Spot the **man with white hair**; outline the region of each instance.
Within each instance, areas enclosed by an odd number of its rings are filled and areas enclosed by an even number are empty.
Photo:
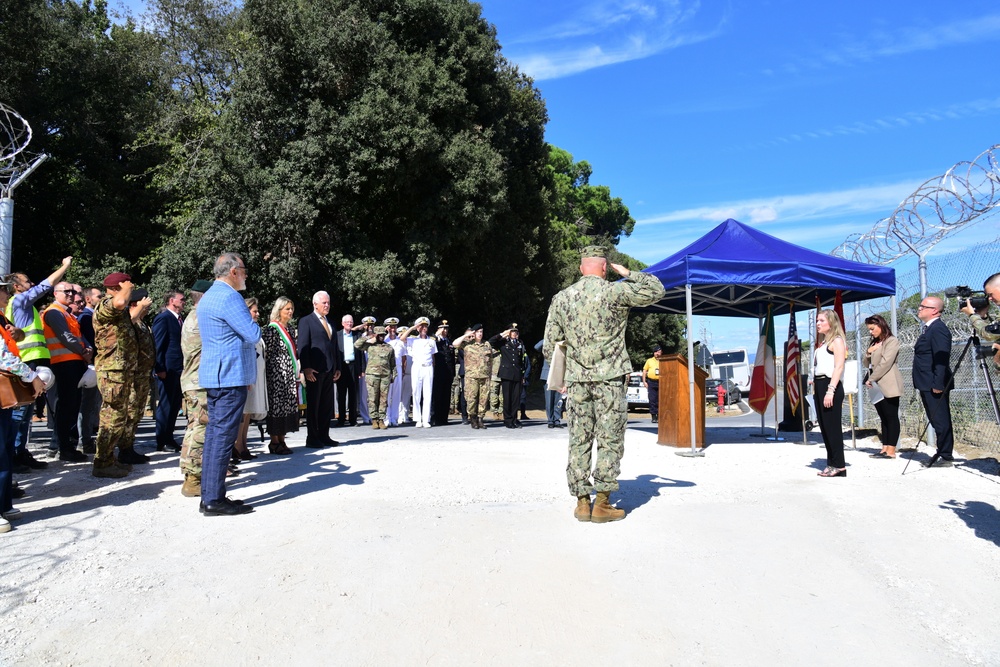
[[[412,377],[413,411],[417,427],[431,428],[430,420],[432,389],[434,373],[434,355],[437,351],[437,342],[435,338],[427,335],[430,320],[426,317],[419,317],[413,327],[401,335],[412,363],[411,379]],[[417,335],[411,336],[415,330]]]
[[[312,300],[314,311],[310,315],[302,317],[299,322],[298,341],[299,357],[305,382],[307,430],[306,447],[318,448],[338,445],[329,435],[330,422],[334,411],[335,382],[340,376],[340,372],[337,348],[332,327],[327,319],[330,309],[330,297],[326,291],[317,291]]]

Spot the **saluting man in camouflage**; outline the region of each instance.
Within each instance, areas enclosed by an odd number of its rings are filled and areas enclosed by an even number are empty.
[[[100,413],[100,422],[93,468],[93,476],[117,478],[126,476],[130,470],[129,449],[121,449],[116,461],[114,449],[123,445],[128,426],[128,400],[131,393],[138,351],[135,331],[130,318],[128,307],[132,292],[132,283],[129,275],[121,272],[108,275],[103,282],[108,294],[98,303],[93,316],[96,352],[94,362],[99,388],[103,401]]]
[[[208,423],[207,400],[207,391],[200,387],[199,374],[202,346],[197,314],[197,305],[203,295],[213,284],[207,280],[197,280],[190,290],[192,309],[182,325],[181,344],[183,359],[183,370],[181,376],[181,389],[183,393],[187,425],[182,442],[182,449],[180,455],[180,468],[185,480],[180,493],[187,497],[201,497],[202,458],[206,429]]]
[[[396,377],[395,350],[385,341],[386,329],[382,326],[377,326],[369,337],[359,338],[355,343],[355,349],[367,352],[367,364],[365,378],[368,401],[368,408],[373,429],[387,429],[386,420],[390,384]]]
[[[456,349],[463,350],[465,357],[465,393],[471,425],[473,429],[486,429],[483,417],[487,410],[493,361],[500,354],[484,339],[483,324],[475,324],[454,342]]]
[[[135,329],[137,348],[137,356],[133,381],[128,403],[128,422],[125,433],[119,446],[120,452],[128,450],[130,463],[146,463],[150,460],[148,456],[134,451],[134,442],[139,423],[144,415],[150,392],[152,370],[155,364],[155,344],[151,330],[143,319],[152,303],[147,290],[139,288],[131,292],[129,310],[130,319]]]
[[[491,366],[491,380],[489,389],[488,402],[493,412],[494,419],[499,420],[502,418],[503,406],[503,399],[501,389],[501,380],[499,376],[499,370],[501,361],[501,357],[498,353],[493,359]]]
[[[600,246],[591,246],[583,249],[580,270],[583,278],[555,295],[550,306],[544,337],[543,354],[550,361],[556,344],[565,341],[566,349],[565,379],[572,408],[569,417],[569,457],[567,477],[570,492],[578,499],[574,515],[579,521],[608,522],[624,518],[625,512],[610,505],[609,495],[620,488],[617,481],[624,448],[624,433],[627,420],[626,382],[631,366],[625,346],[625,333],[629,308],[652,305],[665,295],[664,288],[657,278],[649,274],[632,272],[617,263],[610,266],[625,279],[616,283],[606,280],[608,250]],[[593,442],[597,440],[596,466],[591,474]],[[589,493],[596,489],[597,495],[591,510]]]

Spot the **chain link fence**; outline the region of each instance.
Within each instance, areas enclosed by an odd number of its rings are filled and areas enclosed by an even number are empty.
[[[955,372],[954,385],[950,397],[955,443],[979,448],[993,455],[1000,455],[1000,425],[997,424],[985,374],[989,374],[995,388],[1000,389],[1000,372],[989,359],[977,359],[976,350],[970,348],[960,360],[973,331],[968,317],[960,311],[959,298],[945,298],[946,305],[941,317],[953,334],[951,365]],[[897,273],[896,323],[900,349],[898,364],[906,386],[900,400],[902,444],[914,442],[924,431],[927,421],[919,396],[911,384],[913,345],[921,330],[921,324],[916,315],[920,299],[920,277],[918,268],[906,273]],[[936,256],[929,252],[927,258],[927,293],[944,297],[945,289],[965,284],[977,292],[987,277],[1000,271],[1000,235],[992,241],[980,244],[973,248]],[[853,303],[844,306],[850,359],[859,359],[871,341],[863,320],[871,314],[880,314],[892,323],[891,299],[862,302],[858,311]],[[856,398],[853,413],[844,407],[844,427],[849,428],[853,419],[856,428],[880,430],[880,422],[865,387]]]

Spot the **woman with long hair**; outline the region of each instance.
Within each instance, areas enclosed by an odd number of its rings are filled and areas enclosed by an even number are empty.
[[[262,419],[267,415],[267,393],[264,356],[265,352],[265,345],[263,338],[256,344],[255,352],[257,375],[255,384],[249,388],[240,429],[233,451],[233,463],[255,459],[257,456],[251,453],[247,446],[247,437],[251,421]],[[253,321],[257,322],[259,314],[259,300],[255,297],[247,297],[245,301]]]
[[[843,378],[846,359],[846,339],[838,316],[834,310],[822,310],[817,317],[816,327],[818,335],[822,335],[822,344],[817,347],[813,356],[814,380],[814,400],[820,427],[827,453],[827,466],[818,474],[822,477],[847,477],[844,449],[842,417],[842,409],[844,397]]]
[[[887,459],[896,458],[896,448],[900,433],[899,402],[903,384],[902,377],[897,364],[899,345],[898,339],[893,335],[889,325],[881,315],[871,315],[864,320],[872,338],[864,357],[864,363],[869,372],[866,386],[872,387],[874,382],[883,397],[874,404],[882,425],[882,447],[880,452],[873,454],[870,458]]]
[[[296,332],[292,324],[294,305],[288,297],[280,296],[276,300],[270,314],[270,323],[262,329],[262,338],[265,344],[265,355],[268,401],[267,428],[270,437],[269,450],[272,455],[287,455],[293,453],[285,441],[286,434],[299,430],[300,387],[299,380],[300,371],[296,345]]]

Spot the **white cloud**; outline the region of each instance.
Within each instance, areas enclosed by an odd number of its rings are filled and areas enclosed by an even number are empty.
[[[689,0],[597,0],[580,6],[570,18],[506,42],[505,56],[537,81],[563,77],[600,67],[649,57],[667,50],[709,39],[719,34],[724,19],[714,27],[706,29],[693,28],[692,24],[699,18],[700,3]]]

